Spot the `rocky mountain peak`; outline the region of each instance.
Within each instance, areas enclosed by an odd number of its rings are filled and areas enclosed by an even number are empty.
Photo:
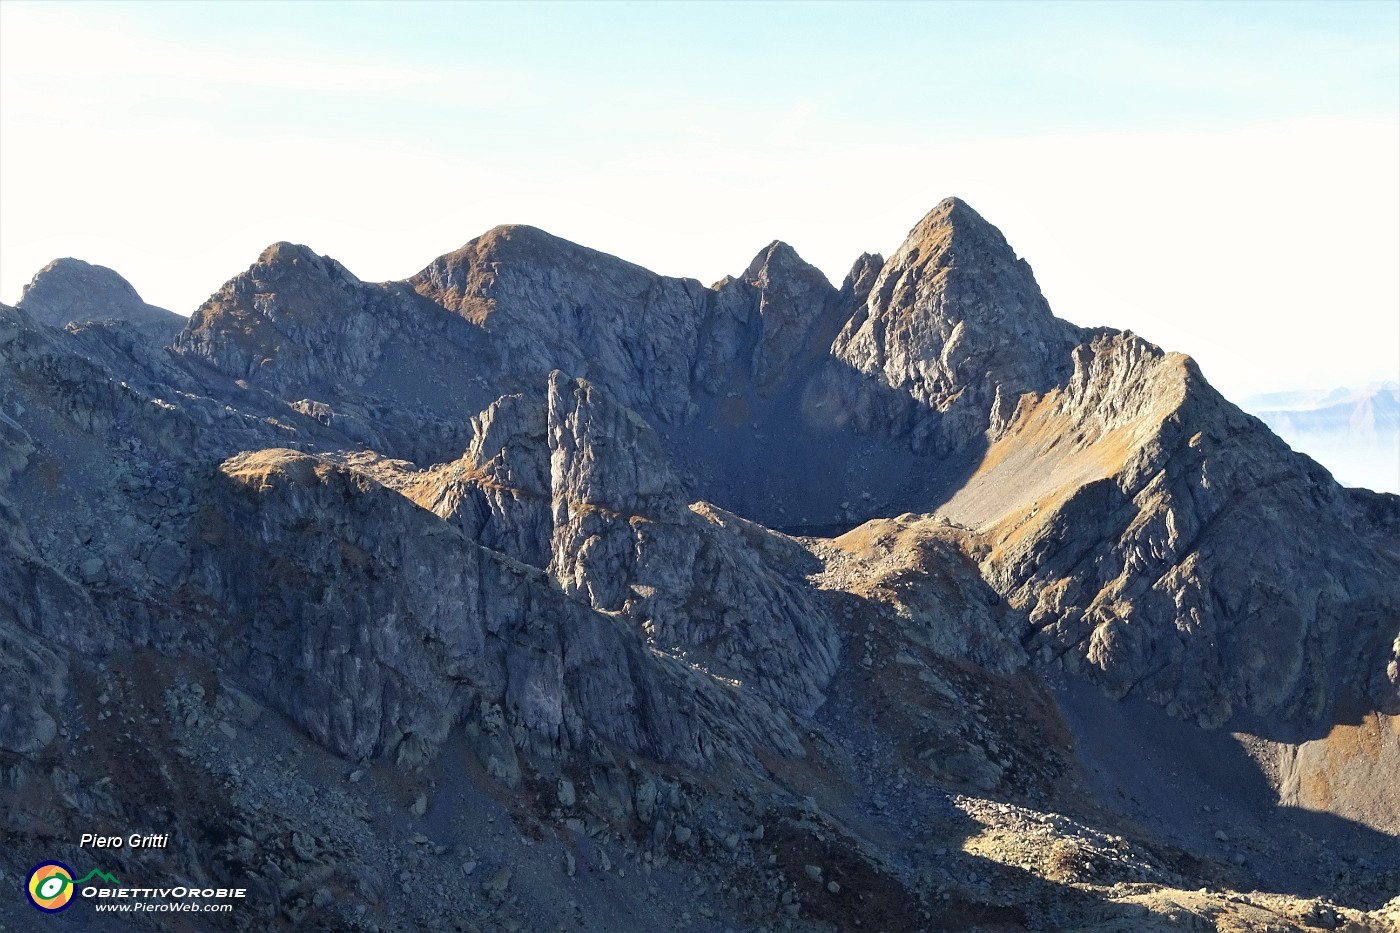
[[[859,270],[866,301],[844,327],[832,347],[836,356],[941,415],[935,446],[949,450],[975,441],[983,432],[1004,422],[1019,395],[1045,391],[1065,379],[1072,369],[1071,351],[1084,338],[1079,328],[1054,317],[1027,263],[1019,259],[1000,231],[958,198],[943,200],[912,229],[902,245],[869,282],[874,266],[868,262]]]
[[[175,341],[177,352],[197,357],[236,378],[305,386],[328,378],[352,382],[361,380],[394,323],[387,314],[369,310],[384,293],[384,286],[366,285],[339,262],[299,244],[278,241],[265,249],[248,269],[229,280],[192,314],[188,325]]]
[[[999,235],[999,231],[964,200],[954,195],[943,199],[924,216],[911,232],[911,236],[922,230],[931,230],[943,228],[957,228],[965,231],[978,230],[984,233],[994,232]]]
[[[955,256],[965,262],[981,265],[991,261],[1001,263],[1017,261],[1015,253],[999,229],[981,216],[976,210],[959,198],[950,197],[944,199],[924,216],[909,232],[893,259],[898,261],[906,257],[908,262],[917,262],[921,256],[926,261],[938,258],[943,261],[933,263],[935,268],[950,264]]]
[[[1000,230],[959,198],[945,198],[912,229],[887,265],[887,272],[902,277],[913,274],[936,277],[955,269],[960,277],[969,276],[986,281],[991,286],[1036,296],[1035,311],[1047,318],[1051,315],[1028,264],[1018,257]]]
[[[301,258],[315,256],[307,246],[286,241],[279,241],[270,245],[262,251],[257,260],[257,264],[271,264],[279,262],[294,262]]]
[[[1393,930],[1400,913],[1400,636],[1400,497],[1349,490],[1213,391],[1192,361],[1120,330],[1077,328],[1056,318],[1004,236],[953,198],[926,215],[892,259],[863,255],[839,291],[784,243],[770,243],[743,275],[707,289],[525,227],[497,227],[405,282],[366,283],[304,246],[277,242],[210,299],[167,353],[118,326],[44,327],[26,309],[0,309],[0,872],[14,880],[41,859],[88,860],[74,842],[94,825],[159,829],[172,846],[103,864],[126,878],[248,887],[248,900],[212,929],[437,929],[445,916],[467,929],[603,928],[631,933],[670,927],[846,933],[867,930]],[[31,929],[28,906],[0,898],[0,928]],[[101,293],[134,299],[110,282],[73,286],[71,309]],[[91,267],[61,263],[48,284],[82,279]]]
[[[549,254],[571,248],[578,249],[577,245],[554,235],[540,228],[525,224],[504,224],[495,226],[467,245],[475,244],[478,253],[521,259],[531,256],[545,259]]]
[[[257,261],[246,274],[271,279],[287,275],[304,275],[309,272],[314,272],[320,277],[333,278],[357,284],[361,281],[339,262],[329,257],[318,254],[308,246],[284,241],[280,241],[267,247],[259,256]]]
[[[140,298],[135,289],[118,273],[107,267],[93,264],[71,257],[64,257],[52,261],[43,267],[23,289],[19,305],[34,313],[36,303],[41,302],[46,292],[68,286],[80,285],[97,293],[99,297],[122,303],[139,302]]]
[[[69,257],[53,260],[37,273],[23,291],[17,306],[29,312],[37,322],[60,328],[72,322],[118,320],[143,325],[164,325],[172,327],[182,322],[182,318],[172,312],[145,303],[132,285],[113,269]]]
[[[533,226],[522,224],[507,224],[494,227],[455,250],[440,257],[408,281],[414,284],[431,284],[446,271],[497,264],[570,268],[578,266],[598,268],[616,265],[643,272],[640,267],[612,255],[573,242]]]
[[[843,281],[842,292],[850,298],[850,303],[855,306],[863,305],[868,298],[870,292],[885,263],[883,255],[872,253],[863,253],[854,263]]]
[[[743,274],[743,279],[762,288],[776,280],[794,277],[817,280],[829,285],[824,275],[815,267],[804,261],[792,246],[779,240],[774,240],[756,255]]]
[[[506,296],[508,304],[516,291],[534,291],[538,279],[600,280],[606,285],[652,278],[652,273],[617,257],[573,243],[536,227],[518,224],[497,226],[437,259],[405,282],[422,296],[480,325],[496,310],[500,296]]]

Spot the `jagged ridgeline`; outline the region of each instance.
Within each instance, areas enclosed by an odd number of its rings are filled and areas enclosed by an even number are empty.
[[[304,246],[276,243],[186,319],[149,305],[114,271],[68,258],[49,264],[0,319],[0,763],[5,791],[6,877],[66,852],[97,822],[171,834],[171,849],[114,856],[125,874],[247,882],[257,897],[217,921],[228,927],[587,929],[1171,929],[1229,918],[1233,929],[1302,929],[1327,920],[1381,930],[1400,880],[1400,498],[1345,487],[1211,389],[1192,360],[1123,331],[1081,328],[1053,316],[1027,263],[966,203],[949,198],[926,215],[891,258],[864,254],[838,288],[780,241],[715,285],[667,277],[525,226],[497,227],[400,282],[368,283]]]

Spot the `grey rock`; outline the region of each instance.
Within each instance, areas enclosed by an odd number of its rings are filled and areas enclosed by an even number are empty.
[[[34,755],[53,744],[58,737],[58,721],[55,717],[66,697],[68,669],[64,656],[48,647],[26,630],[5,622],[0,617],[0,748],[17,755]]]
[[[188,558],[183,549],[175,542],[168,540],[160,540],[150,551],[145,563],[146,570],[157,583],[168,588],[178,587],[188,570]]]
[[[862,926],[958,926],[908,866],[965,841],[945,834],[949,801],[976,813],[983,852],[1041,885],[1048,852],[1061,856],[1052,907],[1041,889],[1013,889],[1030,928],[1169,928],[1251,905],[1206,893],[1209,905],[1166,904],[1200,882],[1165,871],[1120,839],[978,795],[1084,813],[1071,731],[1048,687],[1086,676],[1114,696],[1139,695],[1201,725],[1260,723],[1257,754],[1286,802],[1393,833],[1394,713],[1400,712],[1400,499],[1344,489],[1213,392],[1190,361],[1124,332],[1080,329],[1052,317],[1026,263],[967,205],[948,200],[923,220],[890,260],[864,255],[837,289],[781,242],[768,245],[741,274],[710,286],[661,276],[526,227],[497,228],[402,283],[370,284],[307,248],[278,243],[211,297],[166,350],[128,324],[37,322],[44,288],[0,313],[0,775],[7,832],[69,846],[76,826],[115,824],[149,808],[131,780],[97,784],[67,766],[81,754],[119,774],[133,747],[150,751],[149,779],[192,811],[172,815],[174,839],[228,837],[227,849],[185,869],[217,877],[232,856],[272,916],[345,925],[327,889],[389,925],[424,925],[398,900],[451,888],[426,835],[400,852],[403,782],[434,783],[434,821],[506,804],[512,819],[487,818],[494,854],[478,921],[499,924],[559,868],[560,849],[526,829],[547,819],[656,870],[696,873],[684,896],[740,917],[754,877],[754,927],[800,923],[801,901],[781,898],[779,853],[808,851],[840,876],[880,879],[872,897],[842,899]],[[1105,882],[1145,878],[1180,891],[1104,900]],[[576,924],[540,898],[526,928]],[[643,903],[645,886],[617,886],[616,917]],[[1121,801],[1097,799],[1121,826],[1142,825]],[[1346,892],[1389,876],[1355,863]],[[992,904],[982,865],[966,905]],[[238,762],[211,726],[237,732]],[[350,780],[314,788],[310,775],[346,773]],[[30,868],[0,854],[7,876]]]
[[[486,887],[490,890],[497,893],[503,893],[509,888],[513,875],[512,869],[508,866],[503,866],[494,873],[491,879],[487,882]]]
[[[643,824],[650,824],[656,816],[657,791],[655,783],[645,777],[638,782],[634,796],[634,806],[637,817]]]
[[[84,560],[79,566],[80,575],[83,582],[89,584],[104,582],[108,576],[104,561],[96,556]]]
[[[1070,374],[1070,353],[1081,338],[1078,328],[1053,317],[1027,262],[1016,257],[998,230],[958,198],[941,201],[915,228],[875,276],[863,306],[846,324],[832,346],[832,355],[940,416],[925,423],[933,447],[951,453],[989,430],[999,432],[1023,393],[1047,391]]]
[[[164,340],[170,340],[187,321],[180,315],[145,303],[130,284],[112,269],[71,258],[62,258],[49,263],[25,287],[17,305],[41,323],[58,328],[85,321],[123,321],[138,325]]]

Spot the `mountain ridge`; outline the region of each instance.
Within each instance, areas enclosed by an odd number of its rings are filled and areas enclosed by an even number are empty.
[[[1178,411],[1201,392],[1211,401],[1185,420],[1234,425],[1219,435],[1253,431],[1206,382],[1188,358],[1163,352],[1127,332],[1078,328],[1053,316],[1030,271],[997,230],[960,199],[948,198],[926,213],[874,277],[863,305],[841,305],[841,292],[779,240],[761,250],[740,279],[726,279],[705,290],[694,279],[671,279],[521,224],[496,227],[402,282],[367,286],[334,261],[285,243],[270,246],[250,272],[263,299],[207,302],[175,344],[180,351],[200,351],[192,337],[231,313],[247,334],[247,321],[264,321],[276,331],[276,353],[255,367],[288,365],[298,382],[315,382],[318,364],[357,381],[392,354],[383,345],[385,323],[405,331],[442,310],[463,316],[474,329],[461,341],[507,379],[498,391],[541,385],[554,370],[577,373],[607,389],[664,432],[696,434],[700,422],[741,435],[756,431],[755,409],[789,429],[795,412],[845,410],[852,422],[838,439],[826,434],[820,442],[869,448],[872,440],[908,444],[934,471],[961,460],[967,478],[947,502],[935,483],[914,485],[897,505],[979,525],[962,504],[992,487],[1017,530],[1015,548],[1004,530],[984,569],[1009,599],[1024,586],[1047,587],[1051,580],[1009,568],[1066,533],[1066,526],[1018,519],[1017,510],[1045,508],[1006,494],[1030,485],[991,465],[1002,449],[1019,448],[1022,457],[1038,449],[1014,430],[1055,438],[1078,430],[1093,458],[1117,448],[1115,463],[1097,464],[1066,486],[1047,515],[1057,515],[1095,484],[1112,480],[1126,487],[1118,496],[1155,495],[1157,504],[1104,535],[1125,535],[1114,563],[1165,580],[1181,573],[1178,533],[1150,530],[1183,519],[1171,502],[1206,502],[1183,488],[1168,498],[1152,492],[1151,470],[1161,469],[1154,423],[1181,420]],[[1054,654],[1071,645],[1094,670],[1103,670],[1109,624],[1100,619],[1092,647],[1083,633],[1045,643],[1043,635],[1108,599],[1105,581],[1090,584],[1083,569],[1044,590],[1057,593],[1066,583],[1089,585],[1081,604],[1043,603],[1040,614],[1061,619],[1035,637]],[[1248,691],[1258,711],[1273,708],[1254,688],[1198,687],[1184,695],[1157,692],[1173,708],[1219,725]],[[855,521],[850,492],[826,488],[812,504],[823,511],[789,524]],[[1176,622],[1226,614],[1217,598],[1184,610],[1177,595]],[[846,455],[841,486],[850,487],[862,455]],[[696,455],[694,446],[671,445],[669,455],[681,462]],[[719,498],[718,504],[755,515],[744,498]],[[1189,522],[1206,528],[1218,519],[1219,504]],[[484,407],[489,391],[459,409],[461,419]],[[343,324],[338,301],[360,308],[353,324]],[[1047,451],[1028,465],[1044,480]],[[247,293],[236,276],[221,294]],[[1304,630],[1319,610],[1302,608]],[[234,375],[255,375],[251,358]],[[1327,482],[1304,465],[1308,483]],[[392,391],[380,401],[396,405],[403,397]],[[409,287],[425,304],[403,301]],[[1160,664],[1151,650],[1138,666]],[[271,352],[274,338],[262,338],[261,351]],[[1275,445],[1270,462],[1288,459]],[[1201,579],[1186,589],[1213,586]]]
[[[1303,929],[1325,920],[1384,930],[1400,824],[1380,776],[1400,760],[1400,497],[1346,489],[1208,386],[1193,361],[1120,330],[1079,328],[1054,317],[1027,263],[966,203],[948,198],[923,217],[892,257],[861,256],[838,288],[778,240],[714,286],[664,276],[525,226],[497,227],[400,282],[370,283],[302,245],[273,243],[163,343],[103,325],[53,330],[21,307],[0,313],[0,555],[5,714],[0,719],[9,827],[70,856],[61,836],[82,821],[131,819],[151,807],[127,781],[103,790],[101,769],[126,775],[134,746],[148,747],[190,813],[158,812],[205,877],[253,877],[259,904],[229,928],[311,921],[332,928],[435,924],[411,877],[358,884],[388,865],[412,864],[470,929],[537,928],[584,917],[598,929],[655,929],[684,904],[697,928],[936,929],[1170,929],[1229,920],[1238,929]],[[1180,761],[1181,787],[1158,800],[1102,790],[1139,786],[1143,761]],[[1142,722],[1143,756],[1122,756],[1094,717]],[[150,853],[117,865],[125,874],[190,871]],[[133,710],[106,739],[101,696],[122,697]],[[34,806],[37,788],[77,787],[66,809]],[[1218,818],[1172,808],[1207,791]],[[1240,786],[1211,784],[1225,749]],[[1369,865],[1339,863],[1336,851],[1364,853]],[[1287,840],[1260,813],[1299,830]]]

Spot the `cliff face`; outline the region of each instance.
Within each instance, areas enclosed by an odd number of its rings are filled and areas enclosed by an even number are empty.
[[[941,452],[952,452],[989,432],[1000,433],[1022,393],[1041,393],[1062,382],[1070,373],[1072,349],[1083,339],[1079,329],[1053,317],[1026,261],[1017,258],[1000,233],[960,200],[948,198],[925,217],[876,276],[863,307],[846,323],[831,349],[834,357],[910,398],[922,408],[935,411],[941,416],[931,423],[934,443]]]
[[[353,902],[387,922],[429,923],[406,880],[397,889],[371,870],[432,843],[364,842],[401,836],[376,795],[407,793],[431,840],[493,831],[472,821],[503,805],[532,840],[449,900],[474,925],[542,925],[571,914],[548,880],[555,858],[572,880],[588,839],[602,876],[617,862],[673,891],[617,885],[590,909],[646,929],[680,897],[699,923],[936,929],[996,922],[1035,928],[1160,923],[1245,909],[1222,895],[1182,901],[1204,885],[1332,895],[1363,929],[1393,879],[1395,816],[1379,776],[1400,751],[1400,499],[1345,488],[1214,392],[1191,361],[1122,331],[1081,329],[1053,317],[1026,262],[969,206],[950,198],[925,217],[891,258],[863,255],[838,289],[778,241],[714,286],[662,276],[528,227],[497,227],[404,282],[371,284],[305,247],[276,243],[205,303],[166,347],[126,325],[43,326],[140,301],[113,272],[60,263],[40,274],[19,309],[0,309],[0,629],[8,832],[57,841],[81,820],[135,818],[145,798],[100,783],[143,743],[160,754],[170,793],[199,800],[195,816],[160,815],[185,837],[186,868],[135,861],[130,869],[257,875],[266,919],[346,923]],[[1217,744],[1268,774],[1220,805],[1233,821],[1287,802],[1334,821],[1298,829],[1316,842],[1268,861],[1271,828],[1206,830],[1198,817],[1104,792],[1104,782],[1142,780],[1153,754],[1183,763],[1183,786],[1216,787]],[[283,844],[248,829],[263,789],[286,790],[270,819],[291,838],[319,779],[272,770],[237,750],[240,742],[351,783],[330,796],[325,823],[269,871],[254,853]],[[1114,753],[1110,723],[1133,709],[1149,745],[1135,761]],[[1325,908],[1280,896],[1260,922],[1302,923]],[[486,857],[472,848],[424,871],[459,881]],[[1340,881],[1333,848],[1382,853]],[[28,803],[46,785],[71,788],[61,812]],[[1156,886],[1131,905],[1101,882]],[[113,696],[134,709],[106,737]],[[195,845],[198,821],[217,826],[218,847]],[[354,890],[343,912],[317,891]]]

